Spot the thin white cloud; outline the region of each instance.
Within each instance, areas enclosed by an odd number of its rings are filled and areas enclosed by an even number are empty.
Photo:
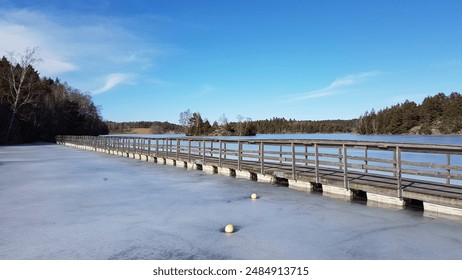
[[[112,73],[108,75],[107,75],[103,86],[93,91],[93,94],[100,94],[106,92],[120,84],[128,84],[133,82],[135,75],[132,73]]]
[[[355,74],[345,76],[337,79],[327,86],[321,89],[313,91],[308,92],[294,96],[287,101],[298,101],[323,97],[337,94],[346,89],[365,80],[366,79],[377,75],[380,73],[377,71],[369,71],[371,72],[366,72]]]
[[[136,34],[137,30],[127,27],[131,19],[127,18],[115,18],[102,16],[75,14],[70,11],[64,11],[60,13],[23,9],[14,10],[0,10],[0,56],[9,52],[23,53],[25,49],[38,47],[42,62],[36,68],[41,75],[63,79],[83,91],[89,91],[94,88],[98,88],[95,93],[102,93],[121,83],[127,83],[133,75],[122,74],[127,72],[134,73],[138,76],[152,68],[155,63],[156,58],[166,52],[165,47]],[[103,86],[99,88],[98,81],[94,78],[106,73],[114,73],[107,76]]]
[[[3,53],[15,52],[16,53],[22,53],[28,48],[33,48],[38,47],[38,55],[42,62],[39,66],[40,73],[49,76],[76,70],[77,66],[65,58],[64,55],[51,46],[56,42],[50,36],[50,30],[59,30],[59,27],[49,21],[44,17],[38,14],[24,10],[17,10],[19,11],[0,12],[0,42],[0,51]]]

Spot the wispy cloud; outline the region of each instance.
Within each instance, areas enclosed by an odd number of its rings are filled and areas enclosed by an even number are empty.
[[[135,75],[136,74],[130,73],[112,73],[108,75],[107,75],[103,86],[93,91],[93,94],[100,94],[106,92],[120,84],[123,84],[132,83],[134,79]]]
[[[10,52],[22,53],[27,48],[38,47],[42,63],[36,68],[42,75],[67,79],[65,74],[69,73],[73,80],[69,81],[73,86],[85,91],[98,88],[94,93],[101,93],[133,79],[134,74],[127,75],[126,72],[135,73],[141,78],[142,73],[153,67],[158,56],[166,53],[164,45],[160,46],[152,40],[139,36],[134,28],[128,28],[130,19],[91,15],[72,14],[72,10],[67,14],[58,14],[51,12],[28,9],[13,9],[9,10],[0,10],[0,55]],[[104,75],[106,73],[114,73],[107,75],[104,85],[98,89],[99,80],[94,78]]]
[[[335,79],[332,83],[325,87],[321,89],[291,96],[287,101],[299,101],[303,100],[319,98],[333,95],[337,94],[352,86],[364,81],[368,78],[378,75],[380,73],[377,71],[371,71],[367,72],[364,72],[356,74],[349,75]]]

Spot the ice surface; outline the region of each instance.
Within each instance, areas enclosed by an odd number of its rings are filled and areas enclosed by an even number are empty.
[[[55,145],[37,144],[38,145],[0,146],[0,259],[462,259],[462,222],[440,218],[427,218],[419,211],[382,209],[267,184],[205,173]],[[232,222],[238,230],[232,234],[224,234],[223,227]],[[248,199],[252,192],[258,193],[260,198],[256,200]]]

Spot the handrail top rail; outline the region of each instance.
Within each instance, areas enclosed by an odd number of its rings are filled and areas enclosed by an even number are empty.
[[[167,135],[163,137],[130,136],[112,135],[102,135],[100,136],[76,136],[79,137],[103,137],[125,139],[159,140],[201,141],[235,143],[240,142],[244,144],[257,144],[261,143],[265,144],[290,145],[294,144],[299,145],[311,146],[315,145],[339,147],[343,146],[363,148],[374,148],[382,150],[392,150],[399,148],[406,150],[420,150],[447,152],[462,153],[462,145],[434,144],[413,143],[407,142],[396,142],[355,140],[342,140],[320,139],[256,139],[248,138],[224,139],[213,137],[190,136],[170,137]],[[61,135],[57,137],[67,137],[65,136],[77,137],[72,135]]]

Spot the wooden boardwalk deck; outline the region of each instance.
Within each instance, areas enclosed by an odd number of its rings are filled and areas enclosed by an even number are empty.
[[[113,137],[73,137],[66,136],[58,139],[58,143],[148,160],[191,168],[206,169],[211,173],[219,173],[219,169],[230,175],[274,183],[284,183],[297,189],[310,190],[320,190],[352,198],[356,196],[381,203],[400,205],[410,202],[421,202],[425,208],[438,212],[445,212],[462,216],[462,146],[434,145],[399,143],[383,143],[348,141],[312,140],[224,140],[209,138],[165,138]]]

